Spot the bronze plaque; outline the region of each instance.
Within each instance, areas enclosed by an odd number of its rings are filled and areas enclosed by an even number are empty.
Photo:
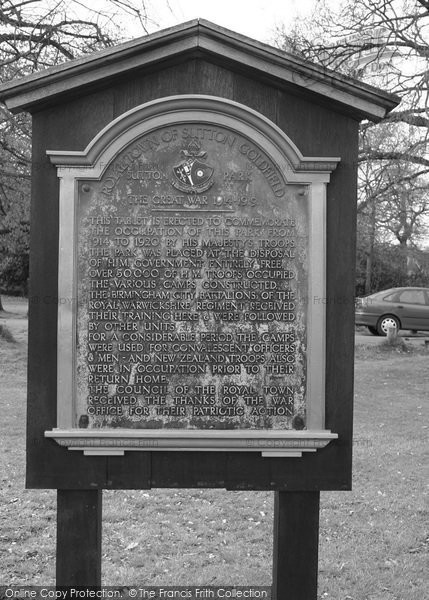
[[[303,429],[306,425],[307,305],[308,289],[308,186],[288,184],[272,160],[251,140],[219,125],[187,124],[158,128],[133,141],[110,163],[99,181],[81,180],[78,184],[77,306],[76,405],[75,428],[188,429]]]

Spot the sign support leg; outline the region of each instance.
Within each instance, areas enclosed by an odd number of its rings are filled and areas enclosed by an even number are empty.
[[[318,550],[319,526],[319,512],[320,492],[275,492],[274,515],[273,579],[273,600],[317,600]]]
[[[57,587],[70,586],[101,586],[101,548],[102,526],[102,490],[58,490],[57,497],[57,544],[56,583]]]

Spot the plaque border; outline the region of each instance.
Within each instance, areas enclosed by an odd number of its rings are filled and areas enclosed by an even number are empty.
[[[305,157],[285,132],[266,117],[246,106],[230,100],[207,95],[179,95],[155,100],[141,105],[121,115],[99,132],[83,151],[46,151],[52,164],[56,166],[59,185],[58,325],[57,342],[57,428],[45,432],[45,436],[70,449],[83,450],[85,454],[117,455],[129,450],[261,451],[264,456],[301,456],[303,452],[315,451],[339,436],[325,429],[325,362],[326,330],[325,322],[326,272],[326,189],[331,173],[340,161],[339,157]],[[267,154],[282,174],[287,184],[308,185],[309,226],[309,255],[307,351],[307,429],[302,431],[278,430],[222,430],[221,436],[210,430],[124,429],[90,430],[73,428],[76,361],[76,261],[77,242],[76,217],[79,180],[99,180],[115,156],[135,139],[164,125],[204,123],[222,126],[249,138]],[[255,441],[255,445],[245,445],[247,439]]]

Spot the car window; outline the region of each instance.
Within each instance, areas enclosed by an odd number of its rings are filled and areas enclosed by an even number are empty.
[[[405,303],[420,304],[424,305],[426,302],[424,292],[423,290],[405,290],[399,294],[398,301]]]
[[[398,294],[398,292],[393,292],[383,297],[383,300],[388,302],[392,302],[396,301]]]

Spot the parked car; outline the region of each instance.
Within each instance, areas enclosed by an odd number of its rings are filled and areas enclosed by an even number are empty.
[[[356,299],[355,312],[355,325],[365,325],[372,334],[386,336],[388,331],[392,327],[398,330],[402,329],[416,331],[429,331],[429,288],[413,287],[405,287],[401,288],[393,288],[372,294],[368,296]]]

